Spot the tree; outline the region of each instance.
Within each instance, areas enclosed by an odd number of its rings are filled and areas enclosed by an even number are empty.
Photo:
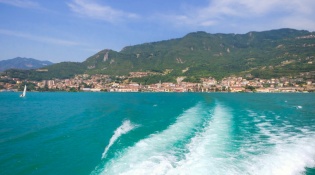
[[[246,84],[245,89],[252,91],[255,91],[256,89],[254,86],[247,85]]]
[[[75,87],[71,87],[69,90],[69,92],[77,92],[77,89]]]

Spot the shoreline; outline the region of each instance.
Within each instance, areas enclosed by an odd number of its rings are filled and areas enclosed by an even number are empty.
[[[57,92],[64,93],[227,93],[240,94],[244,93],[249,94],[278,94],[276,93],[282,94],[286,94],[293,93],[291,94],[298,93],[306,94],[309,93],[315,93],[313,92],[304,91],[302,92],[299,91],[295,92],[283,92],[279,91],[275,92],[229,92],[225,91],[209,92],[188,92],[173,92],[167,91],[163,92],[159,91],[137,91],[139,92],[133,91],[128,92],[114,91],[111,92],[107,91],[29,91],[26,93],[48,93],[46,92],[53,93],[59,93]],[[2,91],[4,90],[0,90],[0,93],[20,93],[24,91],[18,91],[8,90]]]

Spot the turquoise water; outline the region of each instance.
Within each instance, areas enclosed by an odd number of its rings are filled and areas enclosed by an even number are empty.
[[[47,174],[173,174],[283,174],[315,174],[315,94],[256,94],[200,93],[28,93],[26,98],[20,98],[18,93],[0,93],[0,173],[5,175],[26,174],[38,175]]]

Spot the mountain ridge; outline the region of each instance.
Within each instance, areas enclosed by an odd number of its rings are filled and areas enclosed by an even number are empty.
[[[16,57],[14,58],[5,60],[1,60],[0,63],[0,72],[9,69],[24,69],[22,70],[34,69],[43,67],[54,64],[55,63],[53,63],[49,61],[43,61],[32,58],[20,57]]]
[[[146,72],[156,72],[167,77],[177,77],[181,76],[194,79],[202,77],[207,77],[211,76],[219,79],[231,75],[240,75],[251,74],[255,77],[269,77],[290,76],[295,75],[301,72],[315,71],[315,66],[313,62],[315,61],[315,33],[304,30],[300,30],[284,28],[258,32],[253,31],[245,34],[224,34],[222,33],[212,34],[201,31],[189,33],[182,38],[178,38],[129,46],[125,47],[119,52],[109,49],[104,49],[89,57],[81,63],[68,63],[68,65],[73,65],[71,69],[76,70],[76,74],[82,73],[93,74],[122,75],[127,75],[131,72],[135,72],[139,71]],[[60,68],[59,72],[68,72],[72,77],[74,72],[69,71],[61,62],[52,66],[45,67],[49,71],[41,74],[43,79],[60,78],[60,75],[49,76],[52,68],[56,69]]]
[[[142,64],[141,68],[147,70],[148,70],[147,65],[154,69],[161,71],[164,69],[174,69],[175,65],[182,70],[188,67],[197,69],[204,64],[216,64],[222,69],[216,71],[233,70],[233,67],[238,67],[237,70],[245,71],[248,69],[255,67],[268,60],[269,64],[264,66],[270,66],[273,64],[279,64],[286,59],[291,59],[300,50],[306,50],[305,54],[312,57],[315,53],[309,48],[301,48],[303,43],[298,43],[296,37],[307,35],[314,35],[314,31],[313,33],[304,30],[286,29],[280,29],[278,30],[274,30],[259,32],[249,32],[245,34],[209,34],[205,32],[193,32],[188,34],[181,38],[158,42],[147,43],[126,47],[119,53],[112,54],[112,57],[117,57],[117,54],[125,54],[125,61],[129,62],[135,62],[130,67]],[[247,64],[247,68],[240,68],[241,65],[237,65],[238,63]],[[102,57],[101,54],[88,58],[95,61],[97,56]],[[284,56],[286,52],[290,50],[294,52],[293,54]],[[272,61],[276,57],[287,57],[282,60],[279,59]],[[314,45],[314,38],[311,38],[311,41]],[[269,58],[264,58],[267,52]],[[105,66],[104,62],[98,62],[100,64]],[[251,62],[246,61],[246,59],[251,59]],[[295,44],[301,44],[293,46],[292,43]],[[154,64],[149,64],[150,62],[154,62]],[[212,69],[216,69],[212,65]],[[98,72],[101,72],[98,68]]]

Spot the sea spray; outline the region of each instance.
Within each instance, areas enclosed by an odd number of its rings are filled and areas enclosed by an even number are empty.
[[[244,157],[248,157],[243,162],[247,164],[246,171],[251,174],[267,174],[288,175],[305,174],[305,168],[307,167],[311,168],[315,166],[315,133],[307,128],[301,128],[295,127],[289,124],[284,124],[278,123],[276,126],[267,120],[262,120],[256,125],[260,131],[253,137],[253,141],[261,144],[255,144],[255,154],[249,154],[243,153]],[[291,128],[297,129],[301,131],[300,134]],[[271,117],[277,118],[277,115],[273,114]],[[258,115],[254,117],[262,117]]]
[[[134,129],[137,125],[132,124],[130,121],[131,120],[126,120],[124,121],[123,121],[122,125],[117,128],[114,132],[114,133],[104,151],[102,154],[102,159],[104,159],[105,158],[107,153],[109,149],[115,142],[119,137],[125,134]]]
[[[229,147],[231,144],[232,135],[231,137],[232,119],[232,115],[227,107],[220,104],[216,104],[216,106],[211,111],[211,117],[206,122],[202,131],[197,133],[195,137],[192,138],[190,143],[187,145],[188,151],[185,155],[185,159],[182,160],[177,163],[177,167],[175,167],[168,172],[168,174],[184,174],[187,172],[194,172],[191,174],[234,174],[236,171],[231,171],[232,167],[228,170],[226,168],[227,165],[233,165],[233,159],[229,159]]]
[[[230,95],[228,99],[216,99],[211,103],[206,105],[201,101],[196,106],[192,107],[176,117],[176,121],[169,124],[167,128],[150,135],[137,141],[134,145],[122,150],[118,150],[120,154],[116,154],[110,159],[103,160],[95,169],[91,174],[165,174],[169,175],[176,174],[256,174],[291,174],[289,175],[312,174],[315,166],[315,134],[313,113],[304,113],[304,110],[310,110],[310,106],[300,102],[298,104],[282,105],[275,105],[273,101],[261,101],[249,100],[257,97],[249,97],[242,101],[242,96],[247,97],[247,94],[237,94],[236,97]],[[213,94],[211,95],[220,97],[226,94]],[[306,171],[306,168],[310,168],[311,173]],[[230,98],[234,99],[237,103],[230,101]],[[298,108],[302,110],[295,110],[293,106]],[[168,116],[158,116],[161,117],[170,117]]]
[[[314,140],[314,136],[309,136],[302,138],[299,136],[290,136],[290,143],[277,143],[276,146],[272,147],[268,152],[264,154],[260,154],[250,157],[251,161],[256,163],[249,164],[251,163],[247,160],[247,165],[251,164],[250,165],[246,171],[250,173],[261,174],[284,175],[297,175],[304,174],[306,166],[307,167],[311,168],[315,166],[315,153],[314,149],[315,145]]]
[[[203,119],[209,115],[203,104],[199,103],[197,105],[187,110],[177,118],[176,122],[171,125],[165,130],[161,132],[154,134],[150,135],[148,138],[141,140],[132,147],[128,148],[121,156],[113,159],[109,162],[101,169],[97,169],[91,174],[164,174],[168,172],[172,168],[179,158],[176,154],[181,155],[185,145],[175,145],[180,141],[189,140],[189,138],[193,137],[195,132],[196,128],[202,127]]]

